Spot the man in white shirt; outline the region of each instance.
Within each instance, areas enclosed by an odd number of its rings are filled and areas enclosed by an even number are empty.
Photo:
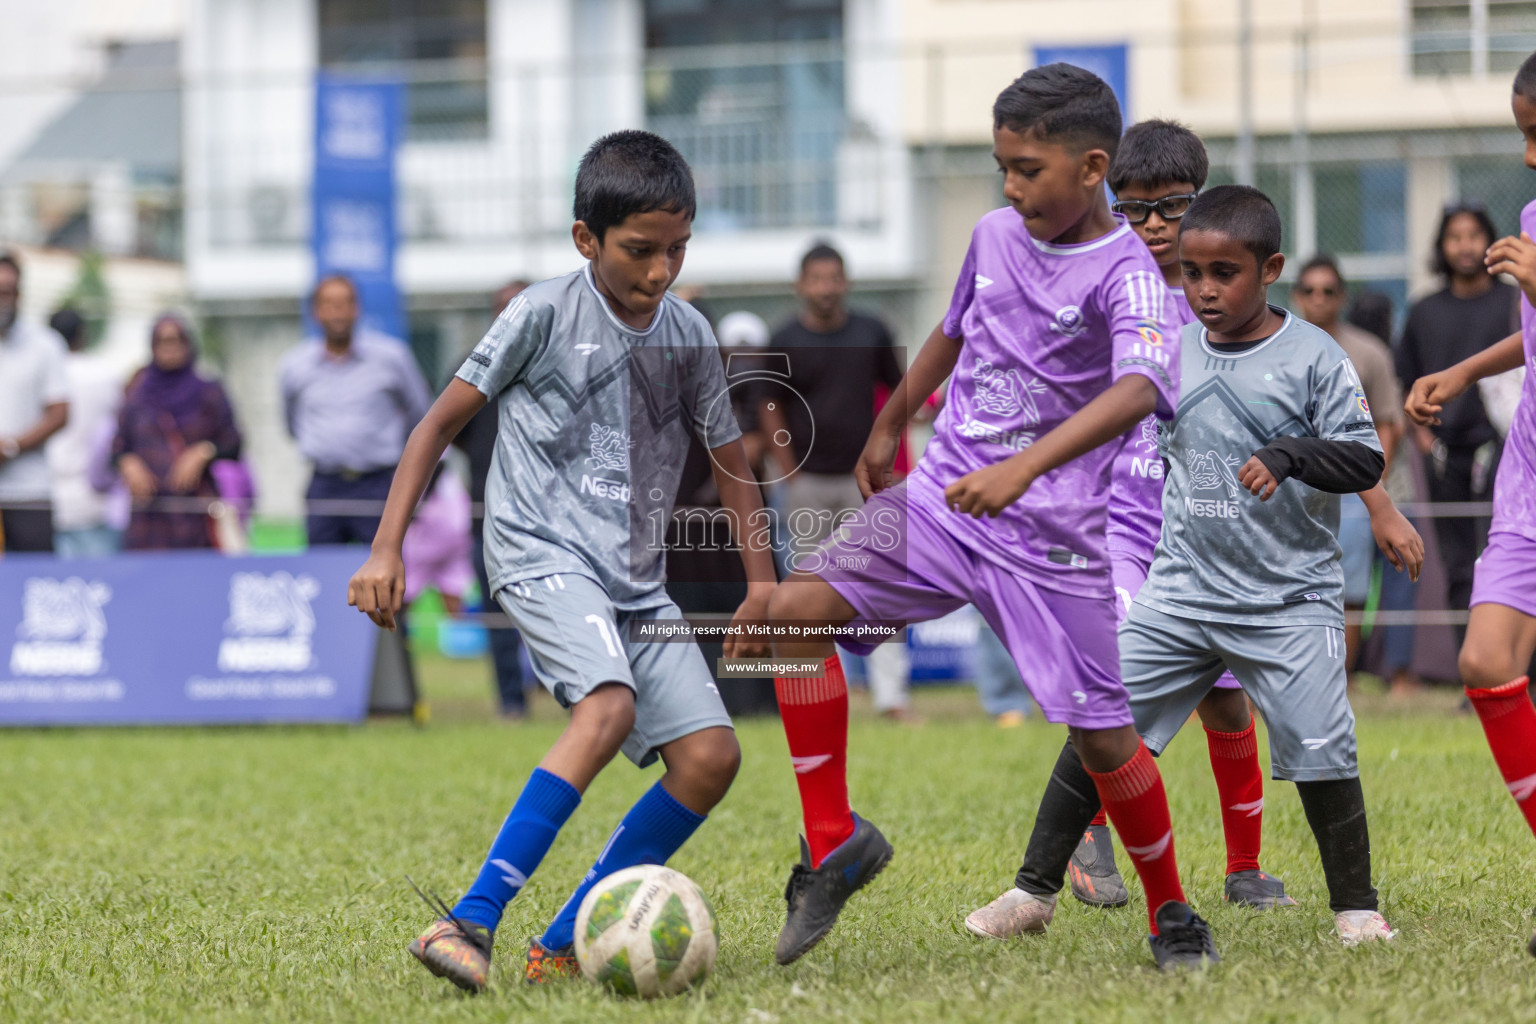
[[[114,427],[123,396],[122,375],[98,355],[86,351],[85,320],[72,308],[64,307],[51,316],[49,325],[68,346],[65,369],[68,382],[69,419],[67,425],[47,441],[46,452],[51,475],[55,550],[63,558],[107,557],[115,553],[121,546],[120,531],[107,524],[107,497],[91,486],[90,463],[106,432]]]
[[[66,345],[52,329],[18,318],[21,270],[18,261],[11,254],[0,253],[0,549],[9,552],[52,552],[53,540],[50,475],[43,449],[45,442],[62,428],[68,420],[68,384],[65,367]]]

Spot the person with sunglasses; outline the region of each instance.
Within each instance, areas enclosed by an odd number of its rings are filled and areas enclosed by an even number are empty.
[[[1385,466],[1384,477],[1390,473],[1396,448],[1404,433],[1401,390],[1393,366],[1391,350],[1376,336],[1344,320],[1343,314],[1348,288],[1335,257],[1319,253],[1304,263],[1292,287],[1292,306],[1303,318],[1331,335],[1354,365],[1381,444]],[[1366,605],[1377,550],[1366,509],[1357,495],[1344,496],[1338,539],[1343,552],[1345,611],[1358,611]],[[1359,624],[1350,624],[1345,627],[1347,671],[1353,671],[1360,646],[1361,632]]]

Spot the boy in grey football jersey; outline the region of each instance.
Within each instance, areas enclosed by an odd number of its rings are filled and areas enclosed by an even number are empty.
[[[1174,419],[1162,429],[1159,447],[1167,468],[1163,494],[1163,524],[1151,571],[1120,630],[1120,657],[1137,729],[1155,753],[1165,747],[1224,670],[1233,672],[1268,724],[1273,777],[1295,782],[1320,852],[1338,934],[1345,945],[1392,938],[1370,879],[1369,841],[1344,669],[1342,578],[1337,534],[1340,493],[1363,492],[1379,543],[1394,565],[1417,574],[1422,542],[1378,485],[1384,462],[1359,377],[1341,349],[1326,333],[1266,303],[1266,289],[1281,273],[1280,218],[1266,196],[1252,188],[1220,185],[1197,198],[1183,218],[1179,242],[1186,296],[1199,321],[1183,329],[1181,399]],[[1067,864],[1059,852],[1096,810],[1086,780],[1052,778],[1019,876],[1052,893],[1060,888]],[[1073,790],[1088,796],[1088,802],[1063,795]]]
[[[489,400],[498,403],[498,445],[486,488],[485,542],[490,588],[524,638],[543,684],[571,714],[571,722],[527,782],[467,894],[451,909],[438,901],[441,916],[408,947],[429,970],[472,992],[486,985],[494,933],[507,904],[526,883],[594,776],[621,750],[639,766],[661,758],[668,770],[629,812],[556,919],[530,945],[524,977],[533,982],[575,972],[574,923],[582,898],[599,879],[628,866],[666,862],[726,794],[741,754],[711,673],[696,644],[643,640],[645,622],[683,617],[665,593],[662,546],[691,433],[711,452],[716,484],[741,538],[761,512],[759,493],[742,448],[714,335],[704,317],[667,292],[680,269],[696,205],[691,171],[670,143],[645,131],[624,131],[601,138],[586,152],[577,174],[573,240],[587,262],[579,271],[528,287],[502,313],[412,435],[396,475],[371,556],[350,582],[349,602],[392,630],[403,589],[401,539],[428,477],[448,443]],[[763,620],[775,576],[768,548],[741,543],[749,590],[737,620]],[[766,645],[730,640],[726,655],[766,654]]]

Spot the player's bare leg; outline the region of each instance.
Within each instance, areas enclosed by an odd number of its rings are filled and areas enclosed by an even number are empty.
[[[889,861],[893,850],[878,829],[852,812],[848,799],[846,772],[848,702],[846,682],[833,643],[825,640],[797,641],[775,641],[774,657],[818,660],[824,667],[819,676],[778,678],[776,684],[781,714],[799,787],[805,824],[801,861],[793,870],[786,890],[787,918],[776,947],[776,962],[787,965],[802,956],[829,933],[848,898],[877,875]],[[795,573],[778,586],[769,603],[770,624],[776,629],[796,625],[843,625],[858,613],[833,587],[815,575]]]

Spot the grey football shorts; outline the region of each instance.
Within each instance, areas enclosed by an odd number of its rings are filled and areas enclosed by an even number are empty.
[[[617,683],[629,687],[635,695],[636,724],[621,749],[628,758],[641,768],[655,761],[664,744],[709,727],[733,727],[713,677],[696,642],[631,641],[630,623],[647,619],[680,619],[684,615],[671,600],[637,611],[617,610],[598,583],[580,575],[562,573],[515,582],[500,589],[496,598],[520,632],[540,681],[562,706],[570,708],[602,684]]]
[[[1255,626],[1203,621],[1169,615],[1135,603],[1119,631],[1121,668],[1137,730],[1151,751],[1161,753],[1225,669],[1231,671],[1258,708],[1267,726],[1273,778],[1299,782],[1352,778],[1358,775],[1354,717],[1347,698],[1343,629],[1317,624]]]

